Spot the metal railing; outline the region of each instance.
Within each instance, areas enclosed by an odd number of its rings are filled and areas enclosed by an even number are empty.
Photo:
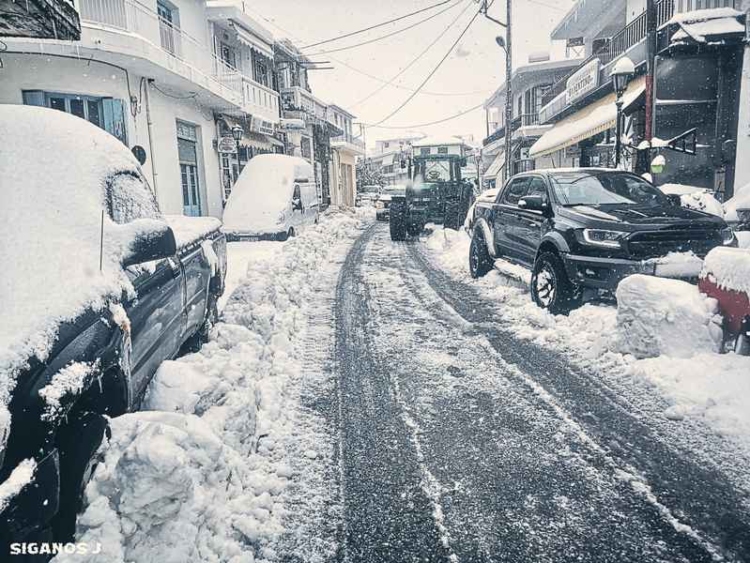
[[[79,9],[82,22],[89,26],[103,27],[126,31],[136,34],[158,47],[171,56],[240,95],[242,91],[241,74],[216,57],[209,47],[160,16],[157,12],[135,0],[79,0]]]
[[[352,135],[351,133],[346,132],[341,135],[335,136],[331,138],[331,143],[338,142],[343,142],[351,144],[361,149],[364,149],[365,145],[362,139],[360,139]]]

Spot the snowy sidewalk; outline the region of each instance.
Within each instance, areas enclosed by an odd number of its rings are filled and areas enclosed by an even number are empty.
[[[101,542],[103,552],[88,561],[158,561],[162,563],[193,561],[251,562],[277,560],[282,543],[292,549],[305,540],[305,561],[323,559],[333,548],[325,536],[311,531],[326,524],[328,507],[333,506],[336,489],[324,481],[333,462],[335,438],[328,435],[325,416],[308,405],[310,396],[331,388],[319,364],[327,352],[309,345],[317,340],[324,349],[327,328],[311,325],[330,309],[341,260],[363,224],[359,217],[344,213],[332,213],[323,217],[320,224],[285,243],[234,246],[230,251],[231,264],[226,284],[237,288],[222,303],[223,319],[213,330],[211,340],[200,352],[163,364],[150,387],[143,411],[111,420],[112,440],[86,492],[88,506],[78,521],[78,541]],[[287,516],[292,513],[310,530],[286,530]],[[247,262],[244,276],[237,263]],[[87,560],[76,555],[75,562]]]

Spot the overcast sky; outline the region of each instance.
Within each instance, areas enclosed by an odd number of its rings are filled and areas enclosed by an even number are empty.
[[[374,124],[383,119],[407,99],[411,92],[405,89],[389,86],[367,101],[361,101],[383,85],[353,68],[388,81],[407,65],[444,31],[449,30],[420,60],[395,81],[396,85],[414,89],[426,78],[469,22],[480,6],[475,0],[455,0],[455,5],[440,15],[402,34],[354,49],[311,57],[318,61],[330,61],[334,69],[310,72],[313,93],[324,101],[342,106],[357,116],[357,121]],[[425,123],[459,113],[484,101],[502,83],[504,75],[504,55],[493,39],[503,32],[502,28],[480,16],[420,94],[383,125],[400,126]],[[288,35],[297,45],[306,45],[365,27],[435,4],[439,0],[245,0],[246,9],[252,15],[261,15],[272,22],[260,20],[279,38]],[[549,33],[573,4],[573,0],[514,0],[514,67],[526,63],[531,52],[550,51]],[[473,134],[477,142],[485,136],[484,109],[478,109],[458,119],[418,130],[428,134]],[[355,37],[305,50],[309,54],[347,46],[378,37],[407,26],[452,5],[446,5]],[[399,136],[404,130],[367,128],[368,146],[376,139]],[[497,0],[489,13],[498,19],[505,20],[505,1]],[[565,51],[558,45],[552,58],[561,58]]]

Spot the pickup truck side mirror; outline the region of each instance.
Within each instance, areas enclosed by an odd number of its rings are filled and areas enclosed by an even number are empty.
[[[548,214],[551,209],[547,199],[540,195],[529,195],[521,198],[518,203],[518,207],[523,210],[536,211]]]
[[[130,253],[123,259],[123,266],[126,267],[154,260],[164,259],[175,255],[177,251],[176,241],[172,229],[168,226],[164,224],[163,228],[142,233],[137,236],[130,247]]]
[[[671,206],[677,207],[680,207],[682,204],[680,195],[676,194],[667,194],[666,197]]]
[[[293,210],[300,210],[300,212],[303,208],[302,206],[301,199],[299,198],[295,198],[292,200],[292,204]]]

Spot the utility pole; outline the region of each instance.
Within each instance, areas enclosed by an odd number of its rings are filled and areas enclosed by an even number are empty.
[[[512,128],[513,102],[512,95],[513,95],[511,83],[512,79],[512,0],[506,0],[507,4],[506,27],[506,44],[505,48],[506,56],[506,89],[505,128],[505,156],[506,180],[510,179],[512,172]]]
[[[653,138],[654,110],[655,105],[654,100],[655,65],[657,43],[657,17],[655,4],[655,0],[646,0],[646,26],[647,32],[646,41],[647,55],[646,59],[647,69],[645,80],[645,116],[644,139],[650,144]],[[650,172],[650,166],[651,150],[647,147],[640,155],[637,163],[638,173]]]

